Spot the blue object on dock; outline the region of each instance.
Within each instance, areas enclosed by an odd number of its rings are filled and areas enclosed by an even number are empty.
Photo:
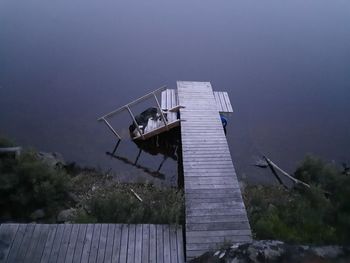
[[[226,128],[227,124],[228,123],[226,118],[222,115],[220,115],[221,121],[224,128]]]

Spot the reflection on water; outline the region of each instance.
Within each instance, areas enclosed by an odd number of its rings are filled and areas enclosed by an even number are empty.
[[[166,175],[161,172],[161,170],[166,161],[170,158],[181,163],[181,151],[180,132],[180,128],[176,128],[158,135],[156,135],[146,140],[134,140],[134,142],[139,148],[138,154],[134,160],[128,158],[123,156],[123,153],[119,153],[118,149],[122,141],[118,140],[112,152],[106,152],[106,154],[124,163],[132,166],[151,176],[162,180],[166,179]],[[161,155],[162,159],[159,164],[158,168],[155,170],[146,166],[138,163],[142,153],[153,155]],[[181,176],[182,172],[182,169],[178,169],[180,170],[177,174],[176,178],[177,182],[176,186],[183,186],[183,180]],[[173,185],[176,180],[172,180]]]
[[[67,1],[53,1],[33,0],[23,1],[1,0],[0,8],[0,132],[16,139],[19,144],[62,153],[68,159],[83,164],[98,166],[118,172],[123,180],[147,181],[148,175],[144,175],[136,168],[105,155],[114,139],[96,120],[98,116],[130,101],[165,84],[176,89],[176,80],[211,81],[214,90],[227,90],[234,108],[234,114],[228,119],[227,136],[235,166],[239,176],[255,182],[262,182],[272,179],[269,175],[261,173],[251,165],[253,155],[265,154],[290,173],[306,153],[313,153],[338,163],[349,162],[350,135],[350,1],[339,1],[335,2],[322,0],[305,2],[300,0],[274,1],[163,1],[159,0],[141,1]],[[132,161],[138,154],[138,148],[130,141],[124,141],[117,150]],[[156,170],[163,157],[142,154],[138,163]],[[169,182],[176,176],[176,162],[169,158],[161,169]]]

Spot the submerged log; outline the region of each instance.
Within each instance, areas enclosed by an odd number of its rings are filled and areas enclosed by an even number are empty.
[[[296,184],[300,184],[308,188],[310,188],[310,185],[290,175],[286,172],[283,170],[269,159],[265,156],[264,157],[264,158],[267,162],[269,165],[270,166],[271,166],[277,170],[282,174],[291,180]]]
[[[288,173],[282,169],[267,157],[266,156],[262,156],[264,160],[259,160],[253,165],[261,168],[269,168],[276,178],[279,184],[283,185],[286,188],[288,188],[283,182],[277,172],[279,172],[283,175],[289,179],[295,184],[302,185],[308,188],[310,188],[310,185],[292,176]]]

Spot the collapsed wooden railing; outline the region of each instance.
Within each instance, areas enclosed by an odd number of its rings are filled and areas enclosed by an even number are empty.
[[[164,124],[163,129],[165,126],[165,130],[169,130],[172,126],[169,126],[174,124],[180,120],[169,123],[165,116],[158,99],[157,96],[159,93],[167,89],[166,85],[159,88],[133,101],[108,113],[98,118],[98,121],[103,121],[111,132],[120,140],[122,140],[122,138],[110,123],[107,119],[112,117],[117,114],[123,112],[121,111],[127,110],[139,134],[140,135],[133,138],[134,139],[138,139],[140,138],[144,140],[146,139],[146,135],[141,129],[130,107],[145,100],[153,96],[155,102],[162,121]],[[169,112],[174,112],[179,110],[180,106],[177,106],[171,109],[168,109]],[[147,133],[152,134],[152,131]]]

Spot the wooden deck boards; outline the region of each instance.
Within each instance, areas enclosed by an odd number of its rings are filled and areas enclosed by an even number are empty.
[[[213,93],[217,109],[220,113],[232,113],[233,109],[227,92],[218,91],[214,91]],[[163,110],[167,110],[175,107],[179,104],[178,101],[177,91],[173,89],[167,89],[161,92],[161,107]],[[201,92],[206,90],[201,89],[198,91],[193,91],[189,92],[193,95],[194,93],[197,97],[195,98],[191,97],[186,100],[189,101],[197,103],[196,98],[201,98],[201,102],[207,102],[212,100],[212,98],[210,94],[204,94]]]
[[[184,263],[184,257],[182,229],[180,226],[137,224],[139,225],[116,224],[62,224],[58,225],[38,224],[2,224],[0,227],[0,263],[7,262],[109,262],[163,262]]]
[[[185,107],[179,110],[182,121],[181,128],[185,192],[186,212],[186,255],[188,260],[198,256],[210,249],[214,249],[225,241],[238,242],[236,243],[251,241],[251,232],[234,167],[227,142],[220,119],[219,112],[233,112],[227,93],[223,92],[213,92],[209,82],[184,82],[180,81],[177,83],[179,104]]]

